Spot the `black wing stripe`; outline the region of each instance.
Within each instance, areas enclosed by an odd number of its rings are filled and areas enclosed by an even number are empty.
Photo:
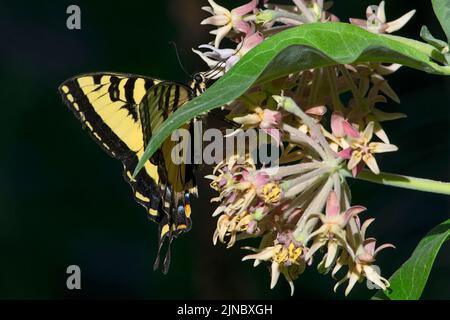
[[[146,91],[147,93],[149,89],[155,85],[154,81],[150,79],[149,80],[151,81],[146,81],[144,87]]]
[[[172,109],[176,109],[178,107],[180,95],[180,88],[181,87],[177,86],[175,88],[174,96],[173,100]]]
[[[134,100],[134,88],[137,78],[129,78],[124,86],[125,92],[125,97],[127,101],[133,104],[136,104],[139,103]]]
[[[119,93],[119,86],[120,80],[118,77],[114,76],[113,75],[110,79],[110,84],[111,82],[109,89],[108,88],[110,99],[114,102],[120,100]]]
[[[94,84],[100,84],[102,76],[104,75],[101,74],[95,74],[93,77]]]
[[[163,110],[163,114],[164,120],[167,119],[168,115],[172,112],[170,104],[171,98],[171,94],[173,86],[174,85],[168,85],[170,86],[163,88],[165,89],[164,96]]]

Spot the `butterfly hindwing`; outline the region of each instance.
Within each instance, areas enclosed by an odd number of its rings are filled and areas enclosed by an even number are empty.
[[[163,271],[167,270],[170,259],[170,244],[173,238],[181,233],[189,230],[191,225],[189,197],[190,193],[196,194],[193,166],[184,162],[172,160],[172,153],[180,143],[169,138],[162,145],[152,158],[153,162],[158,164],[158,170],[160,178],[161,210],[164,215],[160,223],[159,232],[159,250],[161,250],[165,239],[168,239],[168,252],[163,264]],[[164,81],[154,86],[143,99],[139,107],[143,129],[144,137],[149,140],[152,134],[169,115],[195,96],[194,92],[191,88],[177,83]],[[180,128],[190,130],[192,127],[192,123],[188,123]],[[190,150],[191,145],[185,145],[184,150]],[[189,140],[182,140],[183,143],[189,143]],[[155,263],[156,268],[159,264],[159,259]]]

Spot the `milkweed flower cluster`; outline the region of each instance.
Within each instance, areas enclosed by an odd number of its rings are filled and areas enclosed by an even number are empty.
[[[357,176],[363,169],[379,175],[378,154],[397,151],[383,127],[384,122],[405,118],[403,113],[383,111],[379,106],[389,99],[399,103],[399,98],[385,78],[399,69],[399,64],[359,63],[306,70],[255,86],[237,100],[224,107],[229,113],[228,117],[242,130],[259,127],[275,139],[282,153],[277,165],[269,167],[256,163],[249,152],[226,157],[207,178],[211,180],[211,186],[219,195],[211,200],[219,204],[212,216],[218,217],[216,230],[213,237],[214,244],[223,243],[232,248],[238,241],[250,238],[262,238],[258,248],[243,247],[251,252],[242,260],[254,260],[254,267],[266,262],[270,266],[271,288],[276,285],[281,274],[287,280],[294,293],[294,282],[306,268],[316,265],[319,272],[330,275],[337,280],[335,290],[344,283],[348,283],[345,292],[347,296],[356,283],[367,279],[383,289],[389,288],[389,282],[377,272],[376,257],[381,250],[394,245],[387,244],[376,247],[376,238],[366,237],[367,228],[375,219],[364,219],[366,208],[352,204],[351,192],[345,178],[350,175]],[[210,79],[217,79],[227,72],[245,54],[265,39],[287,28],[309,23],[339,21],[338,17],[329,12],[332,3],[318,0],[293,0],[293,5],[278,5],[263,1],[253,1],[229,11],[212,0],[208,0],[210,7],[203,8],[212,15],[201,22],[216,27],[211,33],[216,36],[211,43],[202,45],[195,52],[208,64],[210,71],[205,73]],[[398,30],[413,16],[414,10],[394,21],[387,23],[383,1],[377,6],[368,6],[365,19],[350,19],[351,23],[375,33],[388,33]],[[224,39],[228,39],[233,48],[223,48]]]

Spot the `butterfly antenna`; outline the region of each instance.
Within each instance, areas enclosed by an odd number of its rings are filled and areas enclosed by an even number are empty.
[[[244,41],[241,41],[238,45],[238,47],[236,49],[236,54],[238,53],[243,49]]]
[[[222,72],[222,69],[225,63],[223,62],[218,62],[214,67],[209,70],[210,71],[205,72],[205,76],[211,80],[217,75],[221,72]]]
[[[169,44],[172,45],[175,51],[177,58],[177,59],[182,70],[182,71],[189,77],[193,76],[188,72],[187,71],[184,66],[181,60],[177,46],[175,42],[174,41],[170,41]]]
[[[212,79],[213,78],[221,72],[223,71],[221,70],[224,66],[225,62],[221,61],[220,61],[212,68],[209,71],[205,72],[205,76],[208,78]],[[242,50],[243,46],[243,41],[241,41],[236,49],[236,53],[235,54],[239,53]]]

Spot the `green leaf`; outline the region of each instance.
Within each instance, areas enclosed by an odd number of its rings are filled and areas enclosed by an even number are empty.
[[[450,67],[441,65],[436,62],[445,63],[445,57],[435,48],[427,44],[405,38],[373,34],[359,27],[344,23],[314,23],[291,28],[275,35],[267,39],[248,53],[228,72],[204,93],[191,101],[171,115],[158,129],[152,137],[134,173],[136,174],[170,134],[186,122],[199,115],[229,103],[233,101],[247,91],[252,85],[272,80],[302,70],[339,64],[346,64],[358,62],[376,62],[397,63],[430,73],[446,75],[450,75]]]
[[[448,43],[450,44],[450,0],[432,0],[432,3],[433,9],[446,35]]]
[[[372,299],[413,300],[419,299],[424,289],[437,254],[444,242],[450,238],[450,219],[433,228],[420,242],[414,251],[412,255],[389,279],[391,286],[384,292],[380,290]]]
[[[422,26],[422,28],[420,34],[421,38],[428,43],[436,48],[441,51],[446,48],[448,52],[448,47],[449,45],[444,41],[434,38],[430,31],[429,30],[426,26]]]

